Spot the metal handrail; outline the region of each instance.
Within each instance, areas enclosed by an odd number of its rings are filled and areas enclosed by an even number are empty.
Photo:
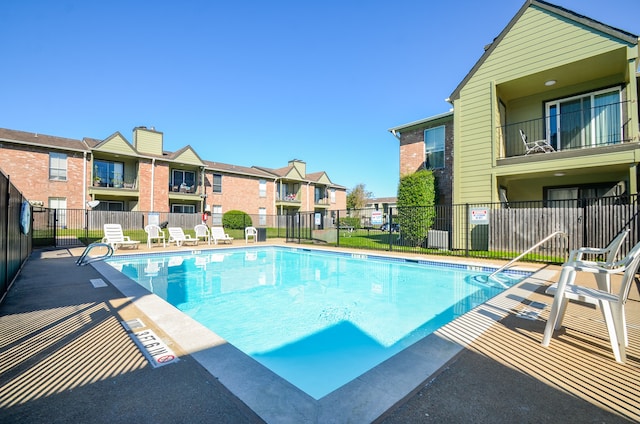
[[[114,251],[113,247],[111,245],[104,243],[90,243],[85,249],[81,256],[76,262],[76,266],[83,266],[90,263],[107,259],[113,255]],[[90,251],[96,247],[107,247],[107,253],[103,255],[94,257],[89,257],[86,261],[85,259]]]
[[[516,257],[492,273],[486,278],[490,279],[500,272],[501,272],[514,263],[536,248],[550,239],[558,235],[563,235],[567,237],[566,233],[562,231],[555,231]]]

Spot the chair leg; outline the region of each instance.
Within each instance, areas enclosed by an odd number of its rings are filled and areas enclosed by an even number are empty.
[[[624,330],[621,326],[625,323],[621,319],[621,313],[620,315],[621,308],[608,302],[600,302],[600,306],[602,311],[607,328],[614,356],[617,362],[624,363],[626,358],[626,353],[624,337]]]
[[[575,278],[575,271],[571,270],[568,268],[564,268],[561,273],[558,282],[557,290],[554,299],[548,320],[546,325],[542,342],[542,346],[547,347],[551,340],[554,330],[559,329],[562,322],[568,301],[565,296],[565,288],[569,281],[573,282],[573,278]]]

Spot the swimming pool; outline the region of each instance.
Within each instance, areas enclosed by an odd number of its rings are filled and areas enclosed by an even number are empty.
[[[161,297],[315,399],[320,399],[466,312],[503,291],[503,287],[480,284],[473,276],[494,271],[475,266],[446,264],[421,260],[395,259],[363,254],[349,254],[274,247],[251,249],[204,250],[186,254],[131,256],[113,259],[109,263],[150,291]],[[524,274],[513,274],[509,284],[517,282]]]

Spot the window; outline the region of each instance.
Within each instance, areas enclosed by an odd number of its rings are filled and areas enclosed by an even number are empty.
[[[259,181],[259,196],[262,197],[266,197],[267,188],[266,184],[266,180],[262,179],[260,180]]]
[[[222,175],[220,174],[213,174],[213,184],[212,191],[215,193],[221,193],[222,191]]]
[[[49,155],[49,180],[67,181],[67,155],[62,153],[55,153],[51,152]]]
[[[107,201],[101,200],[100,203],[92,210],[107,211],[124,211],[124,206],[123,202],[113,201]]]
[[[323,187],[315,187],[314,194],[314,199],[315,203],[321,203],[325,198],[324,192],[325,194],[325,192]]]
[[[171,207],[171,211],[174,213],[195,213],[195,207],[194,205],[182,204],[172,204]]]
[[[620,93],[618,89],[594,92],[584,95],[552,101],[545,104],[547,118],[548,138],[551,145],[557,150],[563,150],[597,146],[618,143],[622,142],[622,118],[620,98]]]
[[[122,187],[124,178],[124,163],[120,162],[114,162],[99,160],[94,160],[94,181],[104,187]]]
[[[334,188],[330,189],[330,202],[332,203],[336,203],[336,192]]]
[[[445,126],[438,126],[440,127],[429,128],[424,131],[425,149],[425,167],[428,169],[440,169],[445,167]]]
[[[191,171],[177,170],[173,169],[172,172],[172,191],[177,191],[190,193],[194,193],[196,188],[195,177],[195,172]]]
[[[212,225],[222,225],[222,206],[220,205],[213,205],[212,210]]]
[[[545,205],[548,207],[557,207],[570,208],[581,207],[590,204],[598,203],[601,198],[607,197],[620,196],[626,192],[624,182],[612,182],[610,183],[593,184],[574,186],[545,188],[544,193]]]
[[[259,225],[262,226],[266,226],[267,221],[266,208],[262,207],[260,207],[259,210]]]

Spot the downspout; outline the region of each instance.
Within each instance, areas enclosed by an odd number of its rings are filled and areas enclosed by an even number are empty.
[[[309,204],[310,197],[309,195],[310,181],[308,181],[307,184],[306,202],[307,204],[306,208],[308,212],[312,212],[310,208],[310,202]],[[314,202],[315,200],[315,192],[314,194]],[[313,211],[314,213],[315,211],[315,207]]]
[[[87,180],[86,176],[87,162],[87,153],[85,150],[83,153],[83,187],[82,193],[83,191],[83,200],[82,205],[83,203],[83,208],[87,208],[87,199],[86,201],[87,195]]]
[[[206,178],[205,167],[202,167],[201,170],[202,175],[201,176],[201,213],[203,214],[205,213],[206,203],[207,196],[205,190],[205,180]]]
[[[154,183],[155,163],[156,159],[152,157],[151,181],[151,201],[150,210],[154,212]]]

